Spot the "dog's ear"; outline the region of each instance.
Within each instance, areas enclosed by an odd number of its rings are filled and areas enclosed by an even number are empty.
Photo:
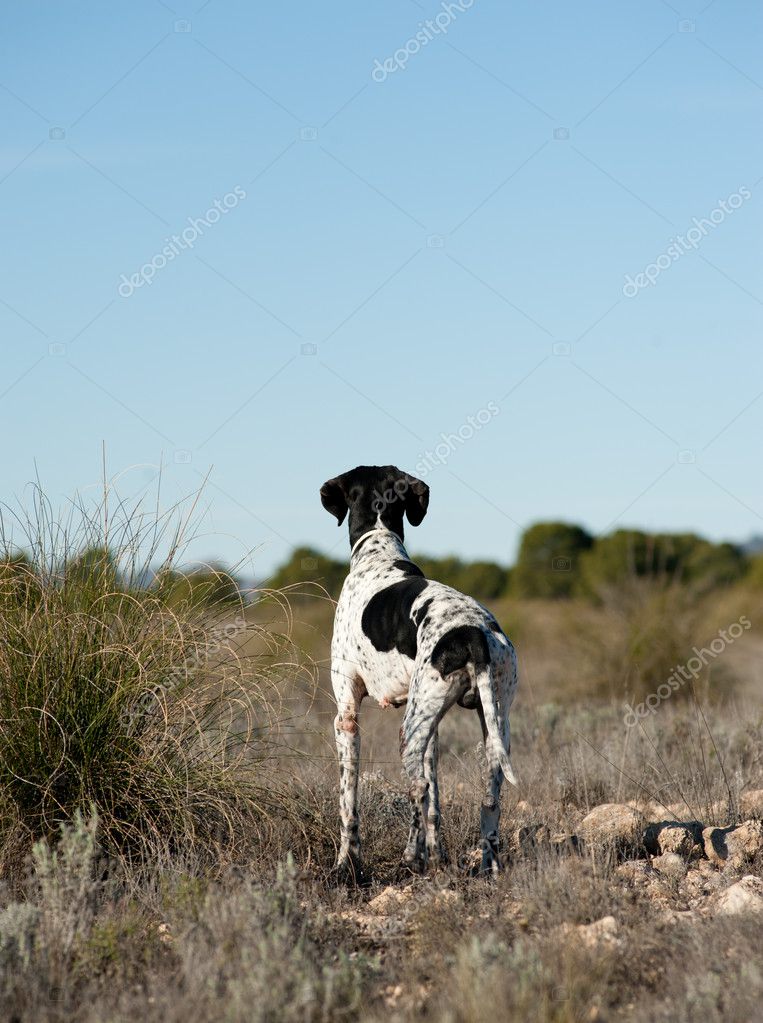
[[[429,486],[417,478],[405,473],[403,477],[406,483],[405,500],[405,512],[409,522],[413,526],[418,526],[426,515],[429,501]]]
[[[325,482],[320,490],[321,501],[325,509],[337,518],[337,525],[340,527],[347,514],[348,507],[345,488],[341,477],[336,477]]]

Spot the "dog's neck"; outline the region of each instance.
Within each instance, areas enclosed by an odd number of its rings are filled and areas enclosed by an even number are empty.
[[[377,560],[386,559],[392,560],[402,558],[409,560],[408,555],[403,542],[397,534],[383,527],[377,527],[361,535],[355,542],[352,548],[350,558],[351,567],[359,563],[362,559],[372,556]]]

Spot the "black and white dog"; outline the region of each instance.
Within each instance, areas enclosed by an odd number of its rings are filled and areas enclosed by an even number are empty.
[[[402,864],[417,872],[445,858],[440,839],[440,813],[437,777],[439,720],[454,703],[476,710],[480,718],[489,770],[487,789],[481,808],[482,870],[497,870],[501,786],[504,778],[516,784],[510,760],[509,711],[518,682],[515,650],[490,612],[477,602],[448,586],[426,579],[404,549],[403,515],[414,527],[422,523],[429,501],[428,485],[393,466],[360,466],[326,482],[320,490],[322,505],[342,524],[349,511],[350,569],[337,604],[331,652],[332,685],[337,705],[335,732],[339,759],[341,838],[336,870],[341,881],[360,880],[361,874],[357,794],[360,742],[358,717],[361,701],[368,694],[383,707],[407,705],[400,733],[401,757],[410,782],[411,826]]]

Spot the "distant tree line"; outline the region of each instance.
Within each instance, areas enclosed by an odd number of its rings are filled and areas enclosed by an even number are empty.
[[[524,598],[563,599],[578,597],[596,601],[605,589],[632,578],[643,577],[688,584],[700,593],[744,579],[752,587],[763,590],[763,553],[747,554],[742,548],[730,543],[713,543],[694,534],[652,534],[636,530],[621,530],[596,538],[580,526],[556,521],[534,524],[523,533],[515,566],[509,567],[490,560],[467,561],[454,556],[413,556],[426,576],[488,601],[508,595]],[[218,563],[185,572],[167,569],[155,576],[149,569],[139,576],[127,577],[119,568],[115,556],[107,549],[92,546],[71,559],[56,585],[83,588],[90,582],[102,590],[104,585],[121,592],[152,589],[159,592],[169,606],[244,601],[241,579]],[[346,559],[336,560],[308,546],[298,547],[263,585],[269,589],[292,588],[292,599],[324,591],[336,599],[348,570]],[[0,559],[0,591],[28,598],[36,586],[28,556],[21,551]]]
[[[55,588],[76,593],[83,602],[94,592],[133,593],[141,591],[154,591],[168,607],[212,605],[238,602],[242,599],[240,582],[234,574],[220,565],[213,564],[184,571],[166,568],[157,574],[148,569],[126,571],[120,568],[116,555],[106,547],[91,546],[68,558],[65,566],[48,565],[47,580]],[[26,603],[42,590],[31,558],[25,551],[17,550],[0,557],[0,597]]]
[[[647,577],[691,584],[700,589],[710,589],[737,581],[749,570],[749,561],[740,548],[730,543],[713,543],[693,534],[651,534],[636,530],[621,530],[596,538],[579,526],[553,522],[534,525],[523,534],[512,584],[517,595],[528,597],[563,598],[577,596],[596,598],[604,587],[615,586],[628,578]]]
[[[412,556],[425,575],[485,600],[511,595],[526,598],[563,599],[577,597],[596,600],[604,589],[637,576],[691,585],[699,592],[734,583],[744,577],[757,588],[763,589],[763,556],[748,556],[740,547],[730,543],[714,543],[692,533],[667,534],[624,529],[596,538],[580,526],[561,522],[545,522],[531,526],[523,533],[515,566],[508,567],[492,561],[466,561],[456,557]],[[268,588],[295,587],[295,594],[310,592],[307,584],[316,584],[336,598],[347,571],[347,560],[335,560],[308,546],[298,548],[267,582]]]

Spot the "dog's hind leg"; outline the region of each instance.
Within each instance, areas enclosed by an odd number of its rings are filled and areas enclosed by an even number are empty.
[[[410,783],[409,795],[411,802],[411,824],[408,843],[403,855],[403,866],[420,872],[426,868],[428,858],[436,849],[439,855],[439,835],[440,813],[437,779],[438,744],[437,728],[442,716],[458,697],[458,690],[445,684],[439,674],[432,670],[412,680],[408,703],[400,733],[400,748],[404,768]]]
[[[435,729],[424,754],[424,778],[427,784],[428,803],[425,821],[421,815],[420,809],[417,803],[412,802],[410,827],[404,862],[422,868],[425,848],[429,865],[447,864],[447,854],[441,839],[440,824],[441,820],[438,775],[439,751],[439,730]]]
[[[501,790],[505,775],[514,785],[516,781],[510,762],[510,740],[509,709],[516,683],[512,686],[504,670],[487,668],[484,675],[480,676],[480,701],[477,705],[488,765],[488,775],[486,789],[480,809],[480,826],[482,855],[480,871],[487,873],[496,873],[499,868],[499,829],[501,810]]]
[[[482,857],[480,871],[485,873],[496,872],[499,866],[499,828],[501,812],[501,792],[504,776],[500,763],[489,763],[487,783],[480,810],[480,829]],[[480,703],[477,706],[483,737],[486,749],[489,741],[484,714]]]

